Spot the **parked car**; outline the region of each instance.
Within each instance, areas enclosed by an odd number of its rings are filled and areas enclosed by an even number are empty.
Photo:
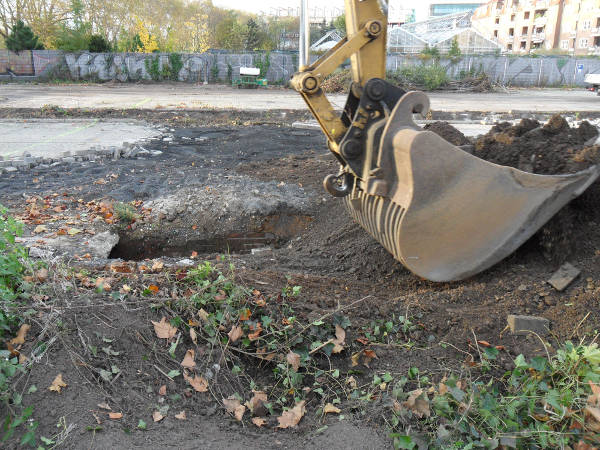
[[[600,95],[600,74],[587,74],[586,76],[585,74],[584,82],[588,90],[592,91],[597,93],[597,95]]]

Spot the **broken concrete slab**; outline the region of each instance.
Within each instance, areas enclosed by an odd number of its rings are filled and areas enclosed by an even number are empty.
[[[530,332],[533,332],[541,336],[545,336],[549,331],[550,321],[547,319],[542,317],[522,315],[508,315],[507,319],[509,328],[513,334],[522,335],[526,335]]]
[[[549,284],[553,286],[556,290],[561,291],[565,289],[578,277],[581,272],[578,268],[567,262],[560,267],[552,276],[548,281]]]
[[[61,236],[54,238],[40,238],[37,236],[18,238],[17,241],[22,245],[29,249],[29,255],[36,258],[49,259],[54,256],[59,257],[67,257],[82,256],[89,254],[91,258],[100,259],[107,259],[111,251],[119,243],[119,235],[108,231],[103,231],[89,238],[85,235],[71,236]]]

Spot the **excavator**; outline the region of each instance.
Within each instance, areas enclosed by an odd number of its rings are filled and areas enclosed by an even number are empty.
[[[487,269],[512,253],[569,202],[584,192],[600,176],[600,169],[597,165],[569,175],[538,175],[487,162],[462,150],[430,131],[425,131],[414,122],[414,114],[426,115],[430,108],[429,98],[422,92],[405,90],[386,81],[387,3],[383,0],[345,0],[346,37],[312,63],[308,53],[308,22],[306,0],[302,0],[300,66],[290,82],[303,98],[325,134],[328,146],[340,165],[339,173],[326,176],[322,184],[328,193],[343,200],[349,214],[399,261],[417,276],[437,282],[462,280]],[[321,88],[324,79],[349,58],[351,63],[352,81],[344,109],[338,114]]]

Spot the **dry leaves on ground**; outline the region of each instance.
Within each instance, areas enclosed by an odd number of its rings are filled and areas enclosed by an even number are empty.
[[[109,418],[115,420],[121,419],[123,416],[123,414],[119,412],[110,412],[109,414]]]
[[[253,424],[260,428],[261,427],[266,423],[266,420],[264,418],[258,417],[253,417],[251,420]]]
[[[175,418],[179,420],[186,420],[186,413],[185,411],[181,411],[180,413],[175,415]]]
[[[291,409],[287,411],[283,412],[281,416],[277,418],[279,423],[278,428],[284,428],[295,427],[297,425],[304,415],[306,410],[305,407],[305,400],[303,400],[298,403]]]
[[[61,372],[55,378],[52,383],[48,388],[50,391],[54,391],[60,393],[62,388],[67,386],[67,384],[63,381]]]
[[[327,403],[323,409],[323,413],[325,414],[332,413],[339,414],[341,411],[342,410],[336,407],[331,403]]]
[[[184,371],[184,379],[193,387],[195,391],[200,392],[207,392],[208,390],[208,382],[204,377],[196,375],[193,378],[189,376]]]
[[[159,389],[159,391],[158,392],[160,396],[165,396],[167,391],[166,385],[162,385]]]
[[[300,355],[291,351],[286,355],[286,359],[294,371],[298,372],[300,365]]]
[[[254,413],[256,409],[263,405],[262,404],[267,402],[267,395],[265,392],[261,391],[253,391],[253,397],[248,401],[245,404],[252,413]]]
[[[336,354],[341,352],[344,348],[345,339],[346,335],[345,331],[341,326],[337,325],[335,325],[336,334],[336,338],[332,340],[333,345],[334,343],[334,348],[332,349],[332,353]]]
[[[184,367],[187,368],[192,368],[196,366],[195,359],[195,351],[192,349],[188,349],[190,350],[187,350],[185,355],[184,358],[180,364]]]
[[[158,411],[154,411],[152,415],[153,419],[154,422],[158,422],[162,420],[165,417]]]
[[[8,342],[12,345],[14,346],[24,344],[26,336],[31,327],[31,326],[27,324],[23,324],[18,331],[16,336]]]
[[[228,334],[229,338],[232,343],[237,341],[239,338],[243,336],[243,329],[239,326],[232,326],[232,327]]]
[[[152,321],[154,328],[156,334],[158,338],[171,339],[176,335],[177,329],[167,322],[165,317],[162,317],[160,322]]]
[[[227,411],[234,416],[236,420],[241,421],[245,411],[246,407],[240,403],[239,399],[232,396],[226,399],[223,399],[223,403]]]
[[[429,400],[423,389],[419,389],[409,392],[409,396],[407,400],[401,404],[403,407],[413,412],[417,417],[421,418],[424,416],[429,417],[430,415]]]

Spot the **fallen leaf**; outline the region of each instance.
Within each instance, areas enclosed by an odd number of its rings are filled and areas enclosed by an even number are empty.
[[[266,422],[267,421],[263,418],[259,417],[253,417],[251,420],[253,424],[254,424],[258,427],[262,427]]]
[[[194,251],[192,251],[191,256],[192,259],[194,259],[198,256],[198,252]]]
[[[148,289],[154,294],[158,293],[159,289],[160,288],[156,285],[152,284],[148,286]]]
[[[346,334],[344,329],[338,325],[335,325],[336,334],[336,338],[332,340],[334,347],[331,352],[335,354],[342,352],[344,348],[344,346]]]
[[[97,405],[99,408],[107,410],[111,410],[111,407],[106,403],[101,403]]]
[[[195,359],[194,361],[195,355],[195,351],[192,349],[188,349],[190,350],[187,350],[183,360],[182,359],[181,366],[188,368],[192,368],[196,366]]]
[[[190,328],[189,335],[190,333],[190,337],[195,345],[197,345],[197,333],[194,328]]]
[[[74,227],[72,228],[68,228],[67,230],[67,234],[71,236],[73,236],[77,234],[82,233],[82,230]]]
[[[159,391],[158,392],[160,396],[165,396],[167,391],[166,385],[162,385],[159,389]]]
[[[175,418],[179,420],[186,420],[186,413],[185,411],[181,411],[180,413],[175,415]]]
[[[240,403],[238,399],[233,396],[226,399],[223,399],[223,403],[226,409],[229,413],[233,414],[237,421],[241,421],[245,411],[246,407]]]
[[[249,320],[251,316],[251,312],[250,309],[246,308],[240,311],[240,319],[241,321],[245,321]]]
[[[352,353],[351,359],[352,363],[352,367],[358,366],[359,364],[360,357],[362,353],[362,351],[360,351],[353,354]]]
[[[165,317],[162,317],[161,321],[159,322],[152,321],[154,328],[156,334],[158,338],[170,339],[174,337],[178,329],[174,327],[169,323],[167,322]]]
[[[352,376],[351,376],[346,380],[346,384],[347,384],[351,387],[349,388],[356,389],[357,387],[357,383],[356,379]]]
[[[135,268],[135,263],[121,262],[115,262],[110,265],[110,271],[114,272],[115,273],[130,273],[134,272]]]
[[[243,329],[239,326],[232,326],[232,327],[228,334],[229,338],[232,343],[237,341],[239,338],[243,336]]]
[[[206,323],[210,322],[209,321],[209,313],[202,308],[198,311],[198,315],[201,320]]]
[[[208,390],[208,382],[204,377],[196,375],[193,378],[189,376],[184,372],[184,379],[193,387],[195,391],[200,392],[207,392]]]
[[[123,416],[123,414],[119,412],[120,413],[114,412],[110,412],[109,414],[109,418],[115,420],[121,419]]]
[[[448,392],[448,388],[446,384],[442,383],[439,383],[439,388],[438,390],[440,395],[444,395]]]
[[[35,278],[37,281],[42,283],[46,281],[48,277],[48,270],[44,268],[41,269],[35,272]]]
[[[18,331],[16,337],[10,340],[10,344],[14,346],[22,344],[24,344],[26,336],[31,327],[31,326],[27,324],[23,324]]]
[[[295,427],[299,422],[304,415],[306,410],[305,407],[305,400],[303,400],[298,403],[291,409],[287,411],[283,412],[281,416],[277,418],[279,423],[278,428],[284,428]]]
[[[158,411],[154,411],[152,415],[153,419],[154,422],[158,422],[162,420],[165,417]]]
[[[248,337],[251,341],[254,340],[258,339],[260,334],[262,331],[262,327],[260,321],[257,325],[256,329],[253,333],[249,333],[248,336]]]
[[[485,347],[491,347],[491,344],[488,342],[484,340],[478,340],[477,343],[482,346]]]
[[[409,392],[409,396],[407,400],[401,404],[402,406],[412,411],[417,417],[422,418],[423,416],[430,417],[429,400],[425,394],[423,397],[423,389],[418,389],[413,391]]]
[[[377,357],[376,353],[372,350],[368,349],[364,349],[363,352],[364,357],[363,364],[368,368],[371,361],[371,360],[377,358]]]
[[[153,263],[152,268],[152,270],[155,271],[159,271],[163,269],[164,268],[164,264],[162,261],[158,260],[157,260]]]
[[[263,404],[267,402],[267,395],[265,392],[261,391],[253,391],[254,394],[250,401],[246,401],[246,405],[252,413],[259,407]]]
[[[50,391],[54,391],[59,393],[61,392],[61,388],[66,387],[67,387],[67,384],[63,381],[62,376],[62,374],[58,374],[53,381],[50,387],[48,388]]]
[[[49,231],[45,225],[37,225],[33,231],[33,232],[37,234]]]
[[[299,370],[300,364],[300,355],[290,350],[290,352],[286,355],[286,359],[287,361],[291,366],[293,370],[297,372]]]
[[[96,413],[92,411],[92,414],[93,416],[96,420],[97,424],[102,424],[102,422],[100,418]]]
[[[323,409],[323,412],[324,414],[331,413],[339,414],[341,411],[342,410],[336,407],[331,403],[327,403]]]

